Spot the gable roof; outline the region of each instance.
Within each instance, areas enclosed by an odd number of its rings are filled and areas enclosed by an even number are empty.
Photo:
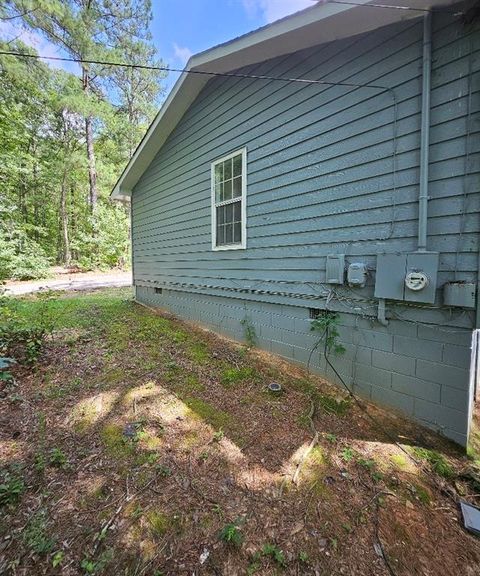
[[[313,46],[370,31],[397,22],[421,16],[427,8],[452,5],[459,0],[434,0],[430,2],[423,0],[388,0],[381,8],[375,0],[321,0],[315,5],[237,38],[192,56],[162,106],[114,187],[110,197],[120,200],[128,200],[133,188],[163,145],[170,134],[212,76],[192,73],[187,71],[205,71],[215,73],[224,73]],[[376,4],[366,9],[367,4]]]

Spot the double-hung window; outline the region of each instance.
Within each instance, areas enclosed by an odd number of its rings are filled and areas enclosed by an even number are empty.
[[[246,248],[246,149],[242,149],[213,162],[211,166],[212,208],[212,250],[220,250],[239,249]]]

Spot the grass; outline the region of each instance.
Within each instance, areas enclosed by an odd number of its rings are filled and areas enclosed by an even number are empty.
[[[61,296],[48,302],[48,311],[55,328],[36,367],[16,366],[20,403],[6,400],[1,409],[9,430],[22,432],[18,439],[2,441],[0,477],[0,541],[9,543],[2,553],[18,573],[48,573],[65,569],[80,574],[168,574],[197,572],[205,548],[209,554],[203,572],[255,574],[354,573],[380,562],[370,539],[375,529],[371,498],[386,490],[390,496],[380,499],[382,542],[389,558],[410,558],[431,572],[467,572],[475,550],[471,540],[460,535],[444,496],[431,481],[433,473],[452,481],[459,458],[433,443],[435,450],[413,449],[414,456],[428,464],[428,471],[413,464],[359,416],[357,407],[319,379],[262,355],[136,305],[126,289]],[[421,543],[451,551],[438,560],[416,548],[415,525],[428,523],[431,528]],[[18,299],[20,313],[33,321],[39,309],[37,298]],[[275,397],[267,394],[262,383],[280,381],[284,394]],[[308,453],[313,434],[310,413],[314,401],[313,423],[320,435]],[[20,427],[19,414],[27,414],[31,425]],[[464,562],[459,567],[448,565],[450,556]],[[416,523],[411,523],[411,506],[415,507]],[[297,482],[291,480],[301,461]],[[245,326],[239,324],[239,339]]]

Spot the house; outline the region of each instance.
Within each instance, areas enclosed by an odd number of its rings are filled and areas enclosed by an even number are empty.
[[[393,0],[383,3],[358,0],[320,3],[277,22],[192,57],[116,185],[112,197],[131,200],[134,287],[137,301],[167,310],[236,339],[254,335],[258,346],[311,369],[340,384],[342,380],[358,395],[402,413],[465,446],[468,441],[476,380],[477,330],[480,326],[480,309],[477,298],[479,275],[479,147],[480,29],[477,4],[448,1]],[[345,348],[344,354],[331,354],[327,363],[322,345],[314,349],[321,333],[310,331],[313,318],[336,323],[337,339]]]

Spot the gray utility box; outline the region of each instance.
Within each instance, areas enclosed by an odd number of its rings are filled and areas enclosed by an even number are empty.
[[[416,252],[407,254],[393,254],[377,255],[377,261],[375,291],[375,297],[385,299],[400,300],[425,303],[434,303],[437,283],[437,276],[439,260],[439,252]]]
[[[465,282],[450,282],[443,285],[443,300],[445,305],[450,306],[469,308],[475,308],[476,287],[475,283]]]
[[[331,254],[327,255],[326,266],[326,283],[333,284],[344,285],[345,267],[345,258],[344,254]]]

